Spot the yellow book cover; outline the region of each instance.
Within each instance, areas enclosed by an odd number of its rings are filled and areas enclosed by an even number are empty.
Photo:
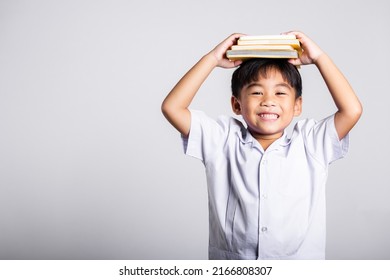
[[[243,40],[239,39],[237,42],[237,45],[289,45],[295,48],[300,48],[300,43],[298,39],[281,40],[277,39],[273,40],[266,39],[256,40]]]
[[[231,60],[244,60],[252,58],[282,58],[286,59],[293,58],[298,58],[298,52],[295,50],[285,50],[287,51],[279,50],[228,50],[226,54],[227,58]]]
[[[249,35],[245,36],[241,36],[239,39],[242,41],[246,41],[261,40],[292,40],[296,39],[296,36],[294,35]]]
[[[233,50],[294,50],[294,48],[292,46],[288,45],[234,45],[230,48]]]

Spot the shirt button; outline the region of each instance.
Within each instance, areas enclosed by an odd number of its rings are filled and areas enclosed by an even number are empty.
[[[262,227],[261,230],[263,232],[267,232],[268,228],[266,227]]]
[[[262,197],[263,199],[267,199],[269,197],[265,194],[263,194]]]

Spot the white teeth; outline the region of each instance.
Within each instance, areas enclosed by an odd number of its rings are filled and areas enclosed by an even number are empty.
[[[265,119],[274,120],[278,118],[278,115],[276,114],[271,114],[267,113],[269,114],[260,114],[260,117]]]

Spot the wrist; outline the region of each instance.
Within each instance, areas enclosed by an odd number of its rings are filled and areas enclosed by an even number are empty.
[[[316,56],[313,60],[313,64],[314,64],[318,67],[321,63],[323,61],[328,58],[329,58],[325,52],[321,52],[320,54]]]
[[[216,67],[219,65],[219,62],[217,58],[213,52],[214,51],[212,51],[208,53],[202,57],[202,61],[203,60],[210,64],[211,66]]]

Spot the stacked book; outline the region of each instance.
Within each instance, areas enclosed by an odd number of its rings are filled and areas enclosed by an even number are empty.
[[[233,60],[243,60],[253,58],[298,58],[302,51],[299,40],[293,35],[268,35],[266,36],[243,36],[239,38],[236,45],[234,45],[227,51],[226,55],[228,59]]]

